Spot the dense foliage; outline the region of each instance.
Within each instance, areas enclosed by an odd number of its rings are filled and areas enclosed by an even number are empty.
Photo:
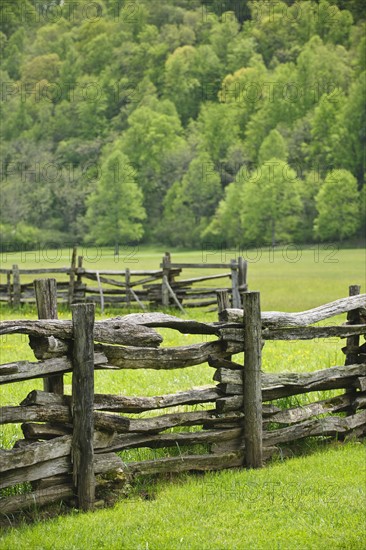
[[[187,246],[210,242],[244,246],[283,242],[308,242],[312,240],[339,240],[356,237],[365,229],[364,189],[366,126],[364,93],[365,77],[365,26],[362,0],[312,1],[157,0],[74,2],[70,0],[16,1],[1,3],[2,98],[1,189],[2,204],[0,222],[3,241],[17,246],[43,240],[113,244],[140,240]]]

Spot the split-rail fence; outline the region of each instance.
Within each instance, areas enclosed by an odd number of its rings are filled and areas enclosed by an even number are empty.
[[[21,269],[16,263],[10,268],[1,268],[0,273],[5,278],[0,285],[0,302],[6,302],[9,306],[17,308],[22,304],[35,302],[33,282],[29,277],[40,276],[57,277],[58,302],[69,305],[82,302],[93,303],[100,305],[102,312],[107,305],[116,308],[133,306],[143,310],[149,309],[156,310],[162,307],[178,308],[183,312],[185,307],[200,307],[216,305],[216,287],[212,285],[213,281],[223,281],[231,297],[231,304],[233,308],[241,307],[240,297],[242,292],[247,291],[247,262],[241,257],[232,260],[228,263],[173,263],[169,251],[163,257],[158,270],[133,270],[129,268],[122,270],[92,269],[83,266],[83,257],[78,255],[77,248],[73,248],[70,267],[25,268]],[[211,272],[206,275],[182,278],[182,273],[187,269],[192,270],[199,269],[201,273],[205,268]],[[226,270],[220,273],[212,273],[213,270]]]
[[[44,389],[31,391],[18,406],[0,407],[0,424],[21,423],[24,436],[11,450],[0,449],[0,490],[27,482],[31,483],[31,492],[21,495],[3,496],[0,501],[0,513],[9,514],[32,504],[42,505],[57,500],[74,499],[75,505],[84,510],[94,508],[97,474],[116,471],[125,476],[247,467],[261,467],[266,460],[283,449],[287,444],[309,436],[330,437],[362,437],[366,432],[366,343],[360,344],[360,336],[366,334],[366,294],[359,294],[360,287],[350,287],[350,296],[301,313],[261,312],[259,292],[247,292],[242,295],[244,310],[229,308],[229,295],[224,291],[218,291],[219,321],[208,323],[185,319],[161,313],[138,313],[101,321],[94,321],[94,304],[76,304],[72,306],[72,320],[57,320],[56,280],[35,280],[39,320],[13,320],[0,322],[0,334],[26,333],[38,362],[20,361],[0,366],[0,385],[37,378],[44,378]],[[204,364],[213,369],[213,385],[152,397],[99,394],[94,393],[94,370],[104,371],[130,369],[173,370]],[[315,372],[269,374],[261,370],[262,345],[271,340],[306,340],[332,337],[345,339],[345,364],[323,369]],[[130,448],[180,448],[180,455],[152,460],[126,462],[119,453]],[[174,330],[184,334],[205,335],[206,342],[178,347],[163,347],[159,328]],[[312,395],[324,390],[345,390],[332,397],[300,406],[279,407],[276,400],[305,393]],[[313,324],[346,312],[347,320],[343,325],[323,326]],[[72,395],[64,395],[63,374],[72,372]],[[244,351],[244,361],[233,361],[233,356]],[[196,450],[201,445],[202,455]]]

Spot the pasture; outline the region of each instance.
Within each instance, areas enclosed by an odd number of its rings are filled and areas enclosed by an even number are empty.
[[[365,509],[365,446],[357,442],[335,443],[327,447],[306,439],[302,446],[303,457],[275,462],[260,471],[229,471],[201,476],[183,475],[158,480],[146,479],[134,488],[124,489],[116,499],[120,501],[114,508],[83,515],[73,512],[68,517],[42,522],[47,513],[35,511],[32,517],[39,520],[35,525],[18,527],[6,532],[0,542],[0,548],[102,548],[139,548],[143,549],[188,548],[327,548],[359,548],[365,535],[363,516]],[[361,250],[339,250],[333,247],[320,246],[305,250],[288,247],[240,252],[249,263],[248,274],[249,289],[261,291],[262,310],[301,311],[346,296],[349,284],[360,284],[365,292],[365,252]],[[204,366],[182,369],[172,377],[170,371],[133,371],[104,374],[96,373],[96,391],[134,395],[155,395],[212,383],[212,371]],[[305,342],[267,342],[264,349],[263,370],[270,372],[303,372],[344,364],[344,359],[338,339]],[[111,269],[138,268],[157,269],[164,251],[151,248],[131,249],[116,258],[109,249],[87,250],[85,264]],[[33,359],[25,336],[14,335],[0,338],[1,364],[16,359]],[[229,261],[239,251],[202,251],[171,251],[174,259],[182,262]],[[42,387],[42,381],[0,386],[1,404],[17,404],[33,389]],[[18,262],[19,267],[46,267],[42,253],[10,254],[4,259],[3,268]],[[4,426],[0,432],[0,446],[8,449],[20,436],[20,431]],[[35,318],[35,311],[29,308],[19,311],[11,311],[2,306],[1,318]],[[47,258],[58,259],[52,265],[69,266],[68,250],[47,252]],[[217,313],[193,310],[186,317],[213,322],[217,318]],[[182,345],[195,342],[194,337],[174,333],[174,340],[165,340],[165,345]],[[138,452],[140,461],[164,451],[127,451],[131,455]],[[104,313],[104,318],[125,312],[111,310]],[[66,375],[66,393],[70,391],[70,377]],[[319,400],[335,393],[319,392]],[[68,318],[70,313],[62,310],[59,317]],[[197,336],[195,341],[202,341],[202,336]],[[133,259],[139,263],[127,264]],[[300,398],[306,403],[306,395]]]

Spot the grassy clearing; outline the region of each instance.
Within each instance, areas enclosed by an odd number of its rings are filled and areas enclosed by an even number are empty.
[[[0,541],[0,548],[64,549],[103,548],[149,549],[200,548],[259,548],[361,548],[364,540],[365,484],[366,453],[364,445],[351,443],[339,444],[324,449],[320,441],[309,440],[302,443],[302,452],[314,454],[271,465],[261,471],[230,471],[199,476],[189,475],[176,476],[156,482],[152,477],[145,479],[113,508],[85,515],[76,513],[44,523],[40,521],[48,513],[32,512],[32,520],[39,518],[40,523],[11,530]],[[303,250],[297,262],[289,262],[282,249],[271,256],[264,250],[259,260],[250,262],[249,288],[261,290],[262,310],[300,311],[347,295],[349,284],[363,284],[365,279],[365,253],[361,250],[324,250]],[[134,395],[157,395],[212,383],[213,369],[205,365],[174,371],[136,371],[96,372],[96,392]],[[306,342],[267,342],[263,354],[263,370],[270,372],[307,372],[344,363],[343,343],[337,339]],[[26,337],[18,335],[0,337],[0,364],[22,359],[34,359]],[[155,249],[142,249],[140,253],[138,266],[115,263],[112,251],[102,250],[105,255],[98,264],[100,268],[157,268],[163,253]],[[33,389],[42,387],[42,380],[0,386],[0,403],[16,405]],[[173,331],[162,330],[165,346],[177,346],[202,341],[202,336],[186,336]],[[0,447],[10,448],[21,435],[20,426],[0,426]],[[1,307],[1,319],[36,318],[35,310],[28,307],[16,312]],[[165,451],[141,450],[124,452],[124,460],[143,460]],[[294,398],[293,405],[326,398],[335,392],[318,392]],[[172,253],[175,261],[202,261],[202,251]],[[186,317],[209,321],[216,320],[216,313],[191,310]],[[103,316],[97,311],[97,318],[104,318],[128,312],[119,310],[109,310]],[[207,261],[226,261],[236,255],[228,253],[227,259],[217,256],[207,256]],[[71,375],[66,375],[66,393],[71,393]],[[8,258],[8,266],[17,261],[22,268],[20,256]],[[328,324],[345,322],[345,315],[331,320]],[[29,256],[26,267],[40,267]],[[61,258],[58,265],[69,265],[65,258]],[[60,317],[69,318],[69,312],[61,311]],[[184,276],[198,275],[194,270]],[[242,361],[240,354],[235,360]]]
[[[363,249],[344,250],[332,245],[315,245],[311,248],[302,248],[299,244],[297,248],[290,246],[281,246],[274,250],[264,247],[257,250],[241,250],[235,249],[183,251],[171,250],[173,262],[196,262],[200,263],[227,262],[241,254],[249,263],[248,274],[249,289],[260,290],[262,308],[266,310],[281,309],[288,311],[296,311],[313,307],[347,295],[349,284],[364,284],[366,255]],[[158,269],[165,250],[154,247],[131,247],[121,248],[120,257],[115,257],[111,248],[80,247],[79,253],[84,255],[84,265],[94,269],[124,269],[128,266],[131,270],[148,269]],[[39,250],[35,252],[11,253],[2,255],[2,268],[9,268],[14,264],[18,264],[20,268],[65,267],[70,265],[71,257],[71,249],[55,250]],[[198,270],[184,270],[184,278],[199,275]],[[219,282],[211,281],[212,286],[217,286]],[[0,280],[5,283],[4,276],[0,276]],[[212,274],[223,270],[212,270]],[[202,274],[209,274],[208,269]],[[30,275],[27,280],[33,280]]]

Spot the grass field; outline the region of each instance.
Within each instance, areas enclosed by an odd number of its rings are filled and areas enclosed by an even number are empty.
[[[329,548],[361,548],[365,539],[365,470],[366,462],[365,445],[356,443],[335,443],[329,448],[308,439],[301,448],[305,456],[273,464],[260,471],[231,471],[201,476],[185,475],[159,480],[147,479],[112,509],[97,511],[91,515],[72,514],[42,523],[46,513],[34,512],[31,517],[38,519],[34,525],[13,528],[0,539],[0,548],[75,549],[91,548],[156,549],[185,548],[252,549]],[[343,250],[321,247],[317,249],[298,250],[282,248],[273,253],[269,249],[242,254],[249,260],[248,279],[250,290],[261,290],[262,310],[296,311],[310,308],[347,295],[349,284],[360,284],[365,292],[365,252],[361,250]],[[153,395],[187,389],[193,386],[212,383],[212,368],[201,366],[170,372],[134,372],[96,373],[96,391],[134,395]],[[311,371],[343,363],[342,342],[333,339],[308,342],[274,342],[266,344],[263,355],[263,369],[269,372],[294,371]],[[104,249],[95,254],[96,262],[91,261],[93,251],[88,250],[89,263],[102,269],[157,269],[164,251],[150,248],[135,251],[126,249],[124,259],[137,259],[139,263],[116,262],[112,251]],[[0,363],[33,358],[25,337],[15,335],[0,338]],[[171,251],[174,262],[221,262],[237,256],[237,251]],[[0,386],[0,404],[17,404],[33,389],[43,387],[40,380]],[[51,267],[40,257],[27,253],[8,256],[3,263],[3,268],[18,262],[19,267]],[[0,431],[0,446],[9,449],[22,432],[13,426],[4,426]],[[165,345],[184,345],[199,340],[170,331],[162,331]],[[35,311],[29,308],[13,313],[3,306],[1,319],[35,317]],[[192,310],[186,316],[202,320],[216,320],[216,313]],[[57,266],[69,265],[69,250],[58,251]],[[143,459],[151,456],[152,451],[142,450],[138,458]],[[325,397],[325,391],[311,396],[311,401]],[[105,312],[103,318],[124,312],[114,310]],[[70,391],[71,377],[66,376],[66,390]],[[125,460],[136,459],[131,450]],[[184,276],[199,275],[192,270]],[[68,312],[61,312],[60,316],[69,317]]]

